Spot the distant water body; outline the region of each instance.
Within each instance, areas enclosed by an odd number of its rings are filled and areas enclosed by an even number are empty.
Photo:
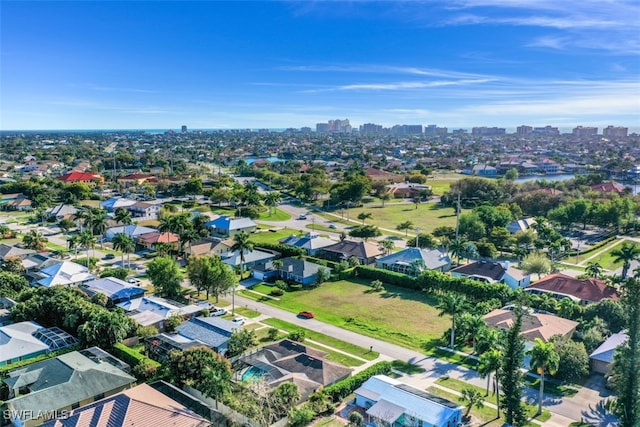
[[[244,158],[245,162],[250,165],[251,164],[259,160],[263,160],[271,163],[276,162],[282,161],[284,162],[285,160],[278,157],[268,157],[262,158],[252,157],[250,158]]]

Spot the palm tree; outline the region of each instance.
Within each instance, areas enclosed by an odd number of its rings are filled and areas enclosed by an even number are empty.
[[[542,409],[544,386],[544,377],[546,372],[548,372],[552,375],[556,373],[559,367],[560,359],[559,354],[555,351],[553,342],[545,342],[536,337],[534,346],[527,352],[530,357],[530,365],[531,369],[536,371],[540,376],[539,405],[538,414],[542,414]]]
[[[391,240],[386,239],[380,242],[379,241],[380,248],[384,250],[385,254],[385,255],[389,255],[394,248],[395,247],[395,243]]]
[[[364,221],[367,219],[368,219],[372,218],[372,214],[368,212],[362,212],[358,214],[357,218],[362,221],[362,225],[364,225]]]
[[[463,295],[450,292],[446,294],[441,298],[440,302],[436,308],[439,310],[438,316],[441,317],[445,315],[450,315],[452,323],[451,327],[450,344],[450,348],[453,349],[455,344],[455,327],[457,318],[461,313],[465,312],[466,299]]]
[[[135,250],[135,243],[133,239],[129,236],[128,236],[123,233],[117,233],[112,240],[114,249],[122,251],[122,265],[124,268],[124,254],[127,253],[128,257],[128,264],[127,266],[129,269],[130,265],[129,254]]]
[[[488,328],[482,317],[478,315],[469,315],[466,325],[468,329],[469,335],[471,336],[473,352],[476,352],[477,341],[480,334],[483,329],[488,329]]]
[[[419,258],[418,258],[411,261],[408,268],[408,272],[410,272],[415,276],[413,277],[418,277],[426,268],[426,266],[423,259]]]
[[[382,206],[384,209],[385,203],[385,202],[391,199],[392,198],[391,194],[387,191],[387,192],[382,193],[379,197],[382,202]]]
[[[269,211],[269,216],[271,216],[273,208],[281,201],[281,195],[280,193],[276,191],[271,191],[273,192],[270,192],[264,196],[264,202],[267,207],[268,205]]]
[[[44,237],[42,233],[36,230],[30,230],[28,234],[23,237],[23,243],[27,249],[40,250],[44,249],[45,243],[49,240]]]
[[[202,238],[209,236],[210,232],[206,224],[209,220],[209,218],[203,215],[197,215],[192,220],[192,226],[193,230],[197,236],[197,237]]]
[[[277,260],[272,261],[272,265],[274,270],[276,270],[279,278],[280,276],[280,270],[282,270],[283,266],[283,261],[279,259],[275,259]]]
[[[77,248],[80,242],[80,235],[76,234],[69,237],[68,237],[67,241],[68,247],[70,251],[73,250],[77,260]]]
[[[87,261],[87,268],[90,268],[89,257],[89,250],[95,246],[96,239],[92,232],[88,230],[84,230],[79,236],[79,241],[80,245],[84,247],[86,251]]]
[[[588,262],[587,266],[585,270],[585,271],[590,277],[599,278],[603,271],[603,269],[601,265],[597,262]]]
[[[408,234],[408,230],[413,228],[413,222],[411,221],[404,221],[397,226],[396,229],[400,231],[404,230],[405,232],[405,236],[406,238]]]
[[[612,262],[617,263],[623,262],[622,278],[626,279],[628,271],[631,265],[631,261],[638,260],[640,257],[640,248],[636,244],[625,242],[620,248],[615,250],[611,251],[611,254],[614,258]]]
[[[93,233],[101,236],[100,243],[102,248],[104,233],[106,232],[108,219],[107,212],[102,209],[93,211],[90,219],[89,226]]]
[[[130,225],[132,224],[132,220],[131,213],[127,210],[123,208],[117,208],[114,215],[114,219],[120,224],[124,226]]]
[[[471,388],[466,388],[461,391],[461,399],[467,403],[467,408],[465,413],[464,418],[468,417],[471,410],[474,405],[476,408],[481,409],[484,407],[484,397],[480,392],[475,389]]]
[[[459,265],[460,261],[460,258],[464,255],[465,251],[465,242],[461,239],[454,239],[450,244],[449,248],[451,252],[451,254],[457,258],[457,262]]]
[[[242,232],[238,233],[233,236],[234,243],[230,249],[233,252],[238,251],[240,256],[240,277],[242,281],[243,275],[243,271],[245,260],[245,251],[249,252],[253,251],[254,243],[250,239],[249,234]],[[232,314],[235,314],[235,287],[232,294]]]
[[[497,411],[498,413],[498,418],[500,414],[500,409],[499,405],[500,401],[499,388],[499,383],[496,379],[497,373],[502,363],[503,355],[502,351],[497,348],[493,348],[488,351],[480,355],[478,362],[478,372],[481,377],[487,377],[487,390],[486,395],[489,396],[489,387],[492,373],[494,373],[494,379],[496,387],[496,402],[498,407]]]

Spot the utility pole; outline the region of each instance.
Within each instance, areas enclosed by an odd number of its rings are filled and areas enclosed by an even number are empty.
[[[419,248],[419,234],[421,230],[420,228],[416,228],[415,231],[416,229],[416,242],[415,247],[418,248]]]

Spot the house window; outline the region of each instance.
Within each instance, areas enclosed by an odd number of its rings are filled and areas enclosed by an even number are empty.
[[[96,395],[93,397],[94,402],[95,401],[96,401],[100,400],[104,398],[104,393],[101,393]]]
[[[73,403],[71,407],[72,409],[76,409],[80,407],[80,403],[78,402],[74,403]]]

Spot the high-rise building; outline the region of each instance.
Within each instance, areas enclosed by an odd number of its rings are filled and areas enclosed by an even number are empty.
[[[472,135],[479,136],[488,136],[503,135],[507,132],[505,128],[490,127],[486,127],[482,126],[484,127],[473,127],[472,130]]]
[[[580,137],[580,138],[587,137],[591,137],[596,136],[598,131],[597,127],[588,127],[578,126],[572,130],[572,132],[573,136]]]
[[[521,137],[525,137],[530,135],[533,131],[533,127],[532,126],[522,125],[523,126],[518,126],[516,130],[517,136]]]
[[[379,125],[371,123],[367,123],[365,124],[364,124],[359,127],[360,133],[365,134],[378,134],[383,132],[383,128],[382,125]]]
[[[434,135],[446,135],[448,132],[448,128],[444,127],[438,127],[437,125],[433,124],[431,125],[427,125],[424,129],[424,134],[427,135],[433,136]]]
[[[321,133],[328,133],[330,130],[330,125],[327,123],[317,123],[316,126],[316,132]]]
[[[182,125],[181,127],[181,131],[182,133],[186,133],[188,132],[187,127],[187,125]]]
[[[615,127],[611,125],[610,125],[603,129],[603,136],[606,137],[610,137],[623,138],[628,136],[628,128],[624,127]]]
[[[548,125],[544,127],[534,127],[532,133],[537,135],[548,136],[559,136],[560,134],[559,130],[557,127],[553,127],[549,125]]]

